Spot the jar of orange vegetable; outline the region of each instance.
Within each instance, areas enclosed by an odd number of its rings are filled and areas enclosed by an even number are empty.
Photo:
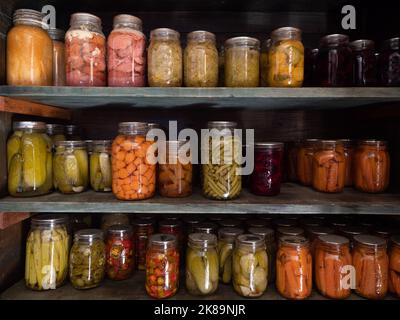
[[[305,299],[312,293],[312,257],[310,251],[309,243],[306,238],[299,236],[284,236],[279,239],[279,244],[276,263],[276,287],[279,293],[284,297],[288,299]]]
[[[342,142],[343,146],[344,153],[345,169],[345,187],[349,187],[353,185],[353,170],[354,172],[353,166],[353,162],[354,154],[355,150],[353,141],[349,139],[341,139],[340,142]]]
[[[153,235],[154,229],[155,221],[151,219],[137,219],[132,222],[134,229],[134,245],[135,249],[134,249],[136,257],[135,262],[136,260],[136,268],[139,270],[145,270],[146,252],[149,238]]]
[[[52,40],[53,46],[53,86],[65,86],[66,79],[65,66],[65,48],[64,41],[65,33],[63,30],[55,28],[51,28],[47,31],[49,35]]]
[[[390,157],[387,149],[387,145],[386,141],[370,140],[359,141],[354,158],[354,185],[358,190],[371,193],[375,193],[384,192],[388,186],[389,182],[390,166]]]
[[[397,236],[393,236],[391,239],[391,246],[389,256],[389,290],[393,293],[399,297],[400,297],[400,237],[398,234]]]
[[[112,168],[113,172],[112,177],[113,184],[112,185],[113,192],[119,200],[133,200],[146,199],[152,197],[155,192],[155,179],[156,167],[154,159],[151,159],[150,148],[154,142],[152,141],[146,141],[146,135],[148,128],[147,123],[137,122],[125,122],[119,124],[119,131],[120,135],[114,140],[112,147]]]
[[[365,235],[358,235],[354,237],[355,243],[355,247],[353,251],[353,263],[356,274],[356,293],[363,297],[370,299],[381,299],[385,297],[388,287],[388,275],[389,261],[387,253],[387,248],[386,241],[383,239],[375,236]]]
[[[320,236],[316,243],[315,254],[315,279],[317,287],[321,294],[329,298],[336,299],[344,299],[350,296],[351,292],[351,288],[345,286],[345,280],[344,278],[347,274],[347,272],[343,272],[345,267],[352,265],[352,259],[349,246],[349,240],[345,237],[333,235],[327,235],[323,236]]]
[[[316,145],[319,140],[317,139],[306,139],[301,145],[298,150],[297,159],[297,178],[302,184],[307,186],[312,184],[312,167],[313,157],[315,150]]]
[[[312,227],[308,228],[307,232],[307,236],[310,242],[310,249],[312,256],[315,256],[315,249],[319,236],[330,235],[334,234],[335,230],[329,227],[323,226],[314,226],[316,227]]]
[[[172,235],[162,234],[155,234],[150,238],[146,258],[146,280],[145,285],[147,293],[152,297],[159,299],[168,298],[172,296],[177,292],[179,285],[179,252],[177,248],[177,244],[176,237]]]

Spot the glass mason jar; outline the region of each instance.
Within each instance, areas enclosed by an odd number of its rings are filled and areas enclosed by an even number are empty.
[[[352,250],[354,247],[354,237],[358,235],[367,234],[369,233],[367,229],[365,227],[361,226],[345,226],[347,227],[339,228],[338,233],[343,236],[350,240],[350,249]]]
[[[317,58],[319,50],[318,48],[313,48],[315,49],[305,49],[304,71],[304,81],[303,85],[306,86],[314,86],[317,84],[316,77]]]
[[[354,185],[358,190],[371,193],[375,193],[384,192],[387,188],[389,183],[390,169],[390,156],[387,147],[387,141],[369,140],[363,140],[358,143],[354,157]]]
[[[268,80],[269,60],[269,51],[271,47],[272,40],[270,39],[265,40],[267,41],[262,42],[260,53],[260,86],[265,87],[269,86],[268,85]]]
[[[155,221],[151,219],[137,219],[132,222],[134,229],[134,237],[136,260],[135,258],[137,270],[145,270],[146,258],[146,251],[148,246],[148,242],[149,238],[153,235],[154,231]]]
[[[97,140],[92,142],[93,147],[93,151],[90,155],[90,180],[92,189],[97,192],[110,192],[112,189],[112,179],[111,156],[111,140]]]
[[[224,228],[240,228],[242,225],[242,221],[235,219],[225,219],[223,220],[218,222],[219,227]]]
[[[238,173],[241,167],[240,163],[241,155],[241,150],[239,138],[235,135],[234,130],[237,124],[235,122],[223,121],[212,121],[207,123],[211,134],[209,141],[203,141],[202,154],[204,153],[207,163],[202,165],[203,191],[203,195],[208,198],[219,200],[227,200],[237,198],[241,191],[241,177]]]
[[[141,87],[145,86],[145,62],[146,38],[142,31],[142,20],[132,15],[121,14],[114,17],[113,22],[113,29],[108,37],[107,44],[107,57],[108,79],[108,86],[113,87]]]
[[[383,49],[380,55],[380,76],[381,84],[387,86],[400,86],[400,37],[387,39],[383,44]]]
[[[357,40],[350,43],[350,48],[352,49],[353,71],[353,85],[358,86],[372,86],[376,85],[377,81],[376,77],[377,73],[377,62],[375,56],[375,46],[374,41],[370,40]]]
[[[184,230],[186,235],[186,239],[189,234],[194,233],[194,228],[199,224],[205,221],[205,219],[204,217],[192,216],[188,216],[183,219],[184,226]]]
[[[52,145],[51,139],[46,134],[46,125],[42,122],[14,122],[13,127],[13,133],[7,142],[8,183],[8,191],[11,196],[20,197],[28,197],[46,194],[53,190],[52,175],[53,166]]]
[[[320,235],[321,236],[327,235],[331,235],[335,234],[335,230],[332,228],[325,226],[315,226],[313,227],[309,227],[307,230],[307,238],[309,239],[310,243],[310,251],[313,257],[315,256],[315,251],[316,243]]]
[[[65,61],[65,45],[64,43],[65,33],[63,30],[55,28],[48,29],[48,33],[51,39],[52,39],[53,47],[53,86],[65,86],[66,82]]]
[[[32,218],[31,223],[31,227],[27,238],[26,247],[25,274],[25,282],[27,287],[34,290],[44,290],[55,289],[63,285],[66,279],[68,272],[69,236],[67,228],[68,220],[66,216],[60,215],[40,215]]]
[[[165,219],[167,220],[163,220],[158,223],[158,229],[159,233],[164,234],[170,234],[175,236],[176,238],[177,244],[177,248],[181,248],[183,244],[183,240],[184,236],[181,222],[178,220],[171,220]]]
[[[66,139],[65,130],[65,126],[60,124],[46,124],[46,133],[50,138],[52,141],[52,145],[54,150],[56,142],[61,141],[65,141]]]
[[[277,233],[277,238],[279,239],[284,236],[304,236],[305,234],[305,232],[303,228],[299,227],[280,227],[276,229]]]
[[[291,236],[286,236],[279,239],[279,243],[278,248],[276,264],[276,287],[279,293],[284,297],[288,299],[304,299],[310,296],[312,289],[312,258],[308,241],[305,237]]]
[[[82,141],[60,141],[56,143],[56,152],[54,158],[54,183],[55,189],[65,194],[81,193],[87,189],[89,184],[89,164],[87,151],[85,143]]]
[[[321,140],[318,144],[314,154],[313,155],[312,182],[313,188],[317,190],[317,191],[331,193],[342,192],[344,188],[345,178],[345,163],[344,150],[342,142],[333,140]]]
[[[329,221],[329,225],[333,228],[334,228],[336,232],[338,232],[342,229],[346,227],[351,226],[353,223],[352,219],[347,216],[337,216],[339,217],[330,218]]]
[[[155,234],[150,238],[146,256],[146,278],[145,285],[148,295],[154,298],[159,299],[169,298],[177,292],[179,285],[179,274],[180,258],[177,246],[176,236],[165,234]]]
[[[27,9],[19,9],[14,12],[13,17],[13,26],[7,34],[6,66],[7,76],[7,84],[18,86],[49,86],[53,85],[53,43],[47,31],[48,27],[43,21],[44,15],[38,11]]]
[[[93,143],[95,142],[92,140],[84,140],[85,143],[87,148],[88,156],[90,157],[92,155],[94,147]]]
[[[148,130],[147,124],[142,122],[124,122],[119,124],[119,134],[115,139],[112,145],[112,189],[115,196],[121,200],[135,200],[151,198],[155,193],[156,171],[156,165],[149,162],[151,155],[151,148],[155,141],[146,141],[146,134]]]
[[[217,238],[214,234],[194,233],[189,235],[186,257],[186,286],[187,290],[190,294],[203,296],[210,295],[216,291],[218,287],[219,273],[219,262],[217,250]]]
[[[259,85],[260,46],[259,40],[249,37],[234,37],[225,41],[225,87],[258,87]]]
[[[226,284],[230,284],[232,279],[232,256],[235,240],[238,236],[244,233],[242,229],[234,227],[225,227],[218,230],[218,244],[219,266],[219,279],[222,283]]]
[[[392,226],[383,224],[384,225],[375,225],[371,233],[373,235],[377,236],[386,240],[388,244],[389,242],[390,244],[390,239],[393,234],[397,234],[399,230]]]
[[[283,152],[284,144],[279,142],[264,142],[262,143],[255,143],[254,148],[255,148],[254,155],[254,169],[250,177],[250,186],[251,192],[257,195],[270,196],[278,195],[280,191],[283,167]]]
[[[70,256],[69,275],[72,286],[77,289],[87,289],[97,287],[103,281],[105,273],[106,259],[106,254],[105,245],[103,241],[103,231],[98,229],[84,229],[77,232],[74,237],[74,242],[70,252]]]
[[[261,296],[267,288],[268,280],[268,258],[264,238],[260,236],[252,234],[245,234],[237,236],[232,258],[233,278],[233,286],[237,294],[244,297],[249,297],[249,298]]]
[[[345,237],[333,235],[326,235],[319,237],[316,243],[314,260],[315,258],[315,279],[316,285],[321,294],[328,298],[337,299],[344,299],[350,296],[352,289],[344,287],[347,273],[344,268],[352,266],[352,259],[349,246],[349,240]]]
[[[295,219],[281,218],[275,218],[277,219],[273,219],[273,227],[276,229],[280,227],[294,227],[298,225],[298,223]]]
[[[300,183],[307,186],[312,185],[312,181],[313,179],[312,175],[313,167],[313,157],[316,150],[316,146],[320,140],[316,139],[307,139],[301,143],[301,145],[298,150],[297,159],[297,177]]]
[[[129,278],[132,274],[135,265],[134,256],[134,248],[132,228],[128,225],[114,225],[107,229],[106,246],[106,273],[109,279],[114,280],[124,280]]]
[[[217,235],[218,226],[217,223],[211,222],[201,222],[203,223],[198,223],[198,224],[194,226],[193,233],[203,233]]]
[[[349,187],[353,185],[353,171],[354,173],[353,164],[354,158],[355,146],[353,141],[349,139],[341,139],[338,141],[342,142],[343,146],[344,153],[345,169],[345,187]]]
[[[246,224],[245,222],[247,228],[260,228],[267,227],[268,223],[265,219],[250,219],[246,220]]]
[[[190,149],[182,155],[182,147],[188,142],[185,140],[178,141],[166,141],[166,147],[165,152],[161,152],[159,146],[158,154],[160,162],[159,163],[158,179],[159,191],[161,196],[170,197],[185,197],[192,194],[192,165],[190,157]]]
[[[301,218],[299,223],[301,227],[302,227],[306,230],[311,227],[315,227],[322,226],[324,223],[324,219],[322,218],[306,217],[308,218]]]
[[[68,86],[81,86],[96,87],[106,86],[106,40],[102,30],[101,19],[91,14],[85,13],[75,13],[71,15],[70,23],[70,27],[65,36],[66,68],[66,82]]]
[[[148,82],[150,87],[179,87],[182,85],[183,65],[182,50],[180,42],[180,34],[174,30],[166,28],[160,28],[151,31],[150,38],[150,45],[148,49]]]
[[[79,127],[75,125],[67,125],[66,127],[65,125],[66,140],[69,141],[81,141],[81,131]]]
[[[186,87],[217,87],[218,83],[218,52],[216,46],[215,34],[205,31],[193,31],[187,35],[187,45],[184,51],[184,83]]]
[[[370,299],[381,299],[385,297],[388,287],[388,275],[389,261],[387,253],[387,248],[386,241],[383,239],[375,236],[365,235],[358,235],[354,237],[355,243],[355,247],[353,251],[353,263],[356,275],[356,293],[365,298]]]
[[[398,297],[400,297],[400,236],[396,235],[398,236],[393,236],[391,239],[391,244],[389,254],[389,290]]]
[[[304,79],[304,48],[301,39],[302,31],[299,29],[291,27],[284,27],[274,30],[271,34],[272,44],[269,53],[268,84],[273,87],[301,87]]]
[[[83,229],[87,229],[91,228],[92,222],[92,215],[90,214],[74,214],[70,216],[70,227],[72,234],[74,234],[78,231],[82,230]]]
[[[297,161],[299,149],[301,146],[301,142],[299,141],[295,141],[285,144],[287,152],[286,153],[286,165],[287,177],[288,181],[292,182],[296,182],[298,180],[297,175]]]
[[[127,214],[121,213],[108,213],[102,215],[101,224],[101,228],[105,234],[106,234],[108,230],[111,226],[118,225],[129,225],[130,223],[129,217]]]

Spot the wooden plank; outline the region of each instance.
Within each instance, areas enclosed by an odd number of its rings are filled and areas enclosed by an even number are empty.
[[[27,219],[31,216],[31,214],[26,212],[20,212],[14,213],[16,212],[11,213],[7,212],[0,212],[0,230],[3,230],[20,222]]]

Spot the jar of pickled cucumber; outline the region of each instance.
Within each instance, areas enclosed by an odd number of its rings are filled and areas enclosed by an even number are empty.
[[[28,197],[46,194],[50,192],[53,188],[52,177],[53,165],[52,144],[51,140],[46,134],[46,124],[42,122],[14,122],[13,127],[13,133],[7,142],[8,185],[8,190],[11,196],[22,197]]]
[[[203,296],[210,295],[216,291],[218,287],[219,271],[219,262],[217,250],[217,237],[211,234],[197,233],[189,234],[189,239],[186,257],[186,288],[190,294]]]
[[[65,47],[64,43],[65,33],[63,30],[55,28],[49,28],[48,33],[53,43],[53,86],[65,86],[66,82],[65,61]]]
[[[72,286],[77,289],[87,289],[97,287],[103,281],[105,273],[106,255],[105,245],[103,241],[103,231],[98,229],[84,229],[77,232],[74,237],[74,242],[70,252],[70,256],[69,275]]]
[[[111,157],[111,140],[97,140],[92,143],[93,147],[93,151],[90,155],[90,183],[93,190],[99,192],[110,192],[112,187],[112,180]]]
[[[260,43],[258,39],[247,37],[236,37],[226,40],[225,45],[225,87],[258,87],[259,85]]]
[[[268,86],[268,78],[269,62],[268,64],[269,58],[269,51],[271,46],[272,40],[268,39],[262,43],[260,54],[260,86],[264,87]]]
[[[243,234],[236,237],[235,248],[233,254],[233,287],[238,294],[244,297],[249,297],[249,298],[261,296],[267,288],[268,280],[268,258],[264,238],[260,236],[252,234]]]
[[[216,87],[218,84],[218,52],[216,46],[215,34],[205,31],[193,31],[187,35],[187,45],[184,51],[184,83],[186,87]]]
[[[232,279],[232,256],[234,245],[236,239],[239,235],[245,233],[242,229],[234,227],[223,227],[218,232],[218,244],[219,266],[219,279],[222,283],[226,284],[230,284]]]
[[[66,139],[65,130],[65,126],[60,124],[46,124],[46,131],[47,135],[51,138],[53,146],[54,149],[55,147],[56,142],[61,141],[65,141]]]
[[[209,198],[219,200],[227,200],[237,198],[241,191],[241,177],[240,173],[241,169],[241,142],[234,132],[236,126],[236,122],[222,121],[212,121],[207,123],[210,131],[210,137],[208,141],[203,141],[202,152],[208,162],[202,165],[203,191],[203,195]]]
[[[27,287],[31,289],[40,291],[44,290],[55,289],[63,285],[66,279],[68,272],[69,236],[67,227],[68,219],[65,215],[41,215],[32,218],[31,223],[31,228],[28,235],[26,245],[25,276],[25,282]]]

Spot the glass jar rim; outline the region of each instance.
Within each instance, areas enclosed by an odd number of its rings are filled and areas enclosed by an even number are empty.
[[[371,247],[378,248],[382,247],[386,247],[386,243],[385,239],[381,238],[377,236],[370,235],[366,235],[362,234],[363,235],[358,235],[354,236],[354,241],[358,244],[359,244]]]
[[[76,240],[81,240],[92,241],[96,239],[103,240],[104,236],[104,234],[102,230],[98,229],[83,229],[76,232],[74,238]]]
[[[144,135],[149,129],[148,128],[148,124],[144,122],[122,122],[118,124],[119,128],[119,132],[122,133],[142,134]]]
[[[13,130],[36,129],[34,130],[46,130],[46,123],[42,122],[30,121],[18,121],[13,123]]]
[[[327,234],[329,235],[322,235],[318,236],[318,239],[322,242],[327,244],[338,245],[344,245],[349,244],[349,239],[343,236],[331,234]]]
[[[252,37],[244,36],[240,36],[238,37],[234,37],[230,38],[225,41],[225,48],[227,49],[235,45],[246,46],[254,46],[258,51],[260,48],[260,41],[257,39]]]
[[[150,129],[160,128],[160,124],[156,123],[147,123],[147,125],[150,131]]]
[[[233,128],[237,127],[237,122],[231,121],[208,121],[207,123],[207,127],[210,129],[214,128],[217,129],[229,128]]]
[[[146,226],[153,226],[155,224],[155,220],[151,219],[146,219],[141,218],[133,220],[132,225],[137,226],[143,227]]]
[[[179,220],[165,219],[163,220],[161,220],[158,224],[159,228],[164,227],[179,227],[181,226],[181,222]]]
[[[235,244],[236,247],[243,246],[250,247],[254,249],[264,246],[265,246],[265,238],[259,235],[253,234],[249,233],[251,234],[243,234],[239,235],[236,239]]]
[[[100,28],[101,26],[101,19],[97,16],[89,13],[81,12],[76,12],[78,13],[73,13],[70,18],[70,25],[77,24],[77,23],[84,24],[94,24],[99,26]]]
[[[367,49],[374,49],[375,47],[375,43],[373,40],[365,39],[361,39],[357,40],[350,42],[350,46],[353,51],[361,51]]]
[[[260,219],[256,218],[255,219],[251,219],[247,220],[246,225],[249,227],[266,227],[267,223],[264,219]]]
[[[308,218],[303,218],[300,220],[300,224],[307,227],[321,226],[324,223],[320,220],[322,219],[319,219],[311,217],[306,217]]]
[[[204,30],[195,30],[197,31],[193,31],[187,34],[187,41],[191,41],[196,40],[201,41],[210,40],[213,42],[217,41],[216,40],[216,38],[215,34]]]
[[[315,236],[326,235],[330,234],[334,234],[335,232],[336,231],[332,228],[327,226],[312,226],[307,229],[309,233]]]
[[[342,233],[342,234],[354,237],[355,235],[366,234],[367,232],[366,228],[361,226],[346,226],[340,229],[340,233]]]
[[[47,132],[52,134],[56,132],[60,132],[64,133],[65,131],[65,126],[61,124],[46,124],[46,130]]]
[[[133,15],[125,14],[120,14],[113,17],[113,27],[115,28],[116,25],[121,24],[130,24],[140,26],[138,27],[142,28],[142,20],[139,18]]]
[[[221,227],[226,228],[233,228],[237,227],[241,225],[241,221],[238,220],[233,218],[229,219],[228,217],[228,219],[224,219],[222,220],[218,223]]]
[[[275,237],[275,232],[273,229],[265,227],[251,227],[247,229],[249,233],[261,236],[266,240],[273,240]]]
[[[36,216],[31,219],[31,224],[36,226],[49,225],[53,226],[51,225],[67,224],[69,219],[67,215],[61,215],[59,214],[55,215],[49,214],[45,214],[43,215]]]
[[[215,247],[217,243],[217,238],[214,234],[206,233],[191,233],[193,234],[189,234],[188,238],[189,242],[189,245],[191,245],[203,247]]]
[[[389,48],[393,50],[399,50],[400,48],[400,37],[396,37],[388,39],[383,42],[383,48]]]
[[[153,29],[150,33],[150,39],[154,38],[155,37],[172,37],[177,39],[178,41],[180,37],[180,33],[178,31],[168,28],[156,28],[158,29]]]
[[[61,29],[55,28],[49,28],[47,31],[51,39],[55,41],[64,41],[65,33],[65,31]]]
[[[72,140],[70,141],[59,141],[55,142],[55,146],[58,147],[75,148],[80,148],[87,149],[87,146],[85,141],[77,140]]]
[[[278,227],[282,227],[286,226],[289,227],[296,226],[297,224],[297,223],[289,219],[281,218],[279,219],[275,219],[273,220],[273,224]]]
[[[369,139],[365,140],[358,140],[357,143],[359,145],[370,145],[383,146],[387,146],[387,141],[385,140],[380,140]]]
[[[320,46],[325,47],[334,47],[340,45],[348,45],[349,43],[349,38],[347,35],[341,34],[330,34],[325,36],[320,39]]]
[[[284,143],[280,142],[256,142],[258,143],[254,143],[254,148],[257,149],[283,149],[284,147]]]
[[[23,21],[32,23],[33,25],[40,26],[42,29],[47,30],[49,29],[49,25],[44,22],[43,19],[45,15],[41,12],[36,10],[30,9],[18,9],[14,11],[13,16],[13,24],[15,25]]]
[[[112,143],[112,141],[110,140],[85,140],[85,143],[90,143],[94,146],[92,147],[111,147]]]
[[[114,225],[113,225],[107,228],[107,233],[109,234],[116,235],[116,234],[121,236],[125,235],[129,235],[132,234],[132,227],[128,225],[118,224]]]
[[[234,227],[224,227],[218,230],[218,235],[219,239],[231,238],[235,238],[240,235],[244,233],[244,230],[240,228]]]
[[[301,39],[302,34],[302,30],[298,28],[292,27],[281,27],[276,29],[271,32],[271,38],[274,39],[290,39],[294,37]]]
[[[158,234],[151,235],[148,242],[148,246],[149,248],[153,246],[162,247],[160,248],[167,249],[172,247],[176,247],[177,243],[177,238],[175,235],[158,233]]]
[[[278,229],[277,227],[277,232],[282,235],[293,236],[300,236],[304,234],[304,229],[299,227],[279,227]]]
[[[309,243],[308,239],[303,236],[283,236],[279,238],[279,241],[281,244],[293,246],[308,246],[309,244]]]
[[[191,216],[189,217],[185,217],[183,218],[183,222],[189,224],[195,224],[203,222],[206,219],[202,217],[195,217]]]
[[[201,222],[196,225],[195,228],[196,233],[204,233],[211,234],[215,233],[218,228],[218,226],[216,223],[212,222]]]

